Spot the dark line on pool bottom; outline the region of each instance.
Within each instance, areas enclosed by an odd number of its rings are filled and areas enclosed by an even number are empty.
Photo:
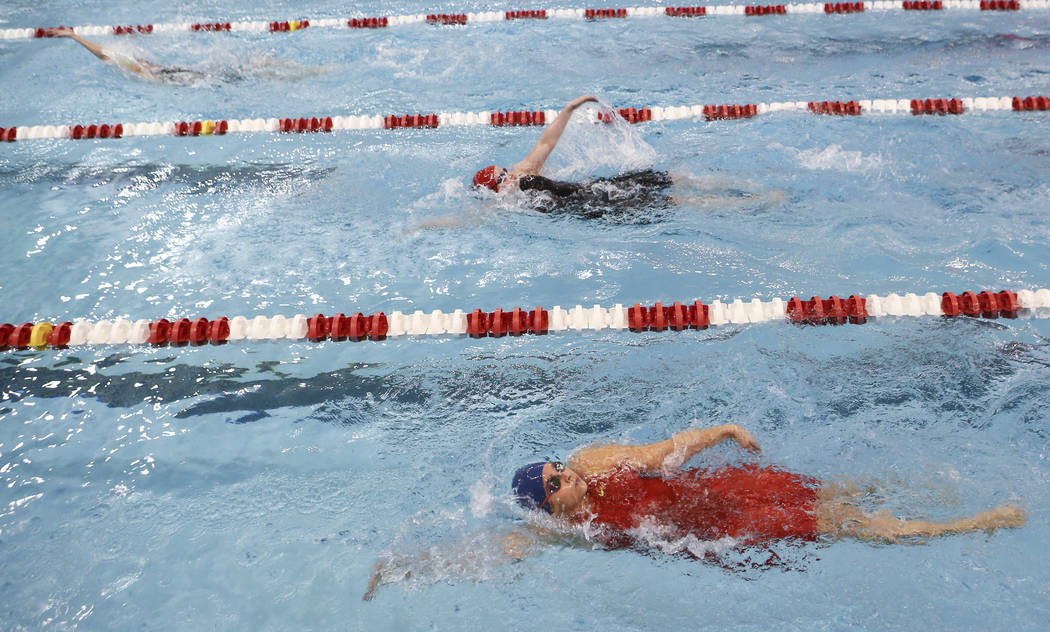
[[[434,402],[485,402],[487,412],[511,415],[515,410],[530,408],[563,388],[568,377],[577,378],[585,371],[584,367],[548,367],[558,356],[520,357],[511,371],[494,371],[495,366],[485,363],[461,371],[432,368],[406,374],[399,373],[380,363],[353,363],[344,368],[308,376],[292,375],[275,370],[283,363],[265,360],[252,369],[226,364],[213,367],[168,364],[175,358],[159,358],[145,362],[166,367],[159,373],[133,371],[110,377],[99,372],[127,361],[134,356],[114,354],[93,364],[91,370],[67,368],[71,364],[88,365],[76,356],[67,358],[54,368],[24,367],[14,358],[0,359],[0,383],[5,385],[3,394],[8,401],[18,401],[28,397],[61,398],[76,396],[92,397],[112,408],[137,406],[144,402],[177,405],[180,400],[218,395],[213,399],[196,403],[174,414],[176,418],[246,411],[250,412],[228,422],[247,423],[267,418],[276,409],[300,406],[318,407],[309,418],[350,425],[373,417],[377,406],[391,405],[422,410],[432,409]],[[569,423],[584,432],[605,428],[609,420],[582,420]],[[510,400],[488,401],[492,392],[528,393],[532,396]],[[358,375],[363,370],[384,372],[375,376]],[[259,373],[274,373],[275,379],[258,379]],[[634,415],[643,413],[628,406],[625,411]]]
[[[277,379],[241,379],[253,370],[229,365],[207,368],[185,365],[170,366],[162,373],[129,372],[113,377],[81,370],[40,368],[30,371],[16,365],[0,369],[0,382],[6,385],[4,391],[8,401],[16,402],[26,397],[55,398],[71,397],[74,390],[78,396],[93,396],[110,408],[127,408],[146,402],[170,402],[218,394],[216,399],[195,404],[175,414],[176,419],[200,415],[254,411],[233,421],[237,423],[249,423],[271,416],[265,411],[287,407],[318,405],[334,399],[378,397],[404,404],[422,405],[434,395],[421,388],[410,386],[389,376],[369,377],[358,375],[356,371],[376,368],[374,364],[353,364],[345,368],[304,378],[279,373],[272,368],[278,363],[266,362],[257,367],[256,372],[273,372]],[[94,364],[95,370],[118,364],[125,358],[114,356]],[[10,408],[0,408],[0,415],[9,412]],[[68,363],[81,361],[71,357]]]

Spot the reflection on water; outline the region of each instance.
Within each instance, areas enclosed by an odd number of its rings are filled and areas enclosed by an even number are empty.
[[[0,167],[0,186],[13,186],[17,184],[33,184],[78,187],[124,186],[152,188],[164,183],[193,185],[189,194],[204,194],[234,192],[240,188],[289,182],[322,181],[337,169],[333,166],[319,167],[297,164],[271,164],[267,163],[234,165],[205,164],[201,165],[161,163],[98,165],[78,163],[60,163],[48,161],[20,167]]]

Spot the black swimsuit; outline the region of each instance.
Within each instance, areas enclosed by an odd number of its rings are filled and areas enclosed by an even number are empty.
[[[538,175],[519,176],[518,185],[522,191],[535,193],[531,197],[536,210],[546,213],[559,214],[568,214],[587,219],[603,217],[619,221],[644,222],[653,220],[653,210],[663,210],[671,205],[671,198],[663,192],[672,184],[672,178],[664,171],[645,170],[607,178],[601,178],[581,183],[560,182]]]
[[[149,69],[155,80],[161,83],[178,84],[185,85],[200,82],[206,80],[207,75],[202,72],[179,67],[159,66],[153,66]]]
[[[179,67],[155,66],[150,69],[154,78],[161,83],[185,85],[195,84],[207,81],[213,82],[218,81],[229,83],[245,80],[245,75],[236,69],[232,68],[221,68],[214,71],[206,72]]]

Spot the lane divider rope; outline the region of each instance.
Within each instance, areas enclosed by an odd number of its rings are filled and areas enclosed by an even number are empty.
[[[868,11],[1010,11],[1050,9],[1050,0],[956,0],[912,1],[892,1],[819,3],[794,3],[771,5],[739,5],[735,4],[687,7],[663,6],[619,8],[558,9],[447,14],[420,14],[378,17],[296,19],[288,20],[197,23],[186,22],[104,26],[86,25],[73,27],[78,34],[91,36],[166,33],[214,32],[290,33],[310,28],[378,28],[415,24],[451,26],[512,20],[580,19],[597,20],[660,16],[678,18],[729,16],[758,16],[800,14],[821,14],[838,15],[862,13]],[[49,37],[47,27],[0,29],[0,39],[35,39]]]
[[[699,329],[730,324],[738,325],[784,320],[801,325],[865,324],[870,318],[938,316],[984,318],[1050,318],[1050,289],[927,294],[898,294],[800,299],[744,300],[681,303],[624,306],[620,303],[606,309],[600,305],[527,309],[459,310],[445,314],[442,310],[362,314],[313,315],[197,318],[88,321],[0,324],[0,349],[18,350],[74,347],[83,345],[148,344],[153,346],[221,344],[242,340],[377,341],[400,336],[427,336],[464,335],[474,338],[611,330],[636,332]]]
[[[30,140],[64,138],[78,140],[134,137],[139,136],[218,136],[230,133],[261,132],[293,133],[372,129],[431,129],[440,127],[489,125],[498,127],[543,126],[554,120],[558,114],[556,110],[526,111],[505,112],[468,112],[390,115],[364,115],[287,118],[211,120],[195,121],[22,126],[0,127],[0,141]],[[819,115],[858,116],[864,114],[897,115],[957,115],[969,112],[1002,111],[1026,112],[1050,110],[1050,96],[1003,97],[852,100],[848,101],[776,102],[771,103],[641,107],[619,108],[615,113],[631,124],[653,121],[668,121],[689,119],[709,121],[741,119],[780,112],[806,112]],[[611,122],[612,113],[595,113],[593,121]]]

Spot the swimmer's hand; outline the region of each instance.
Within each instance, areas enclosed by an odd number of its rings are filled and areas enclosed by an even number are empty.
[[[740,447],[752,452],[756,453],[761,451],[760,446],[750,433],[739,425],[731,424],[729,428],[732,438],[737,442]]]
[[[65,27],[63,26],[55,28],[45,29],[44,33],[46,37],[71,37],[75,34],[71,27]]]
[[[574,109],[585,103],[590,102],[598,102],[599,100],[596,96],[590,95],[585,95],[577,98],[570,102],[567,107]]]
[[[368,601],[372,600],[377,589],[378,589],[385,563],[384,561],[379,561],[375,566],[366,591],[363,596],[363,601]]]

